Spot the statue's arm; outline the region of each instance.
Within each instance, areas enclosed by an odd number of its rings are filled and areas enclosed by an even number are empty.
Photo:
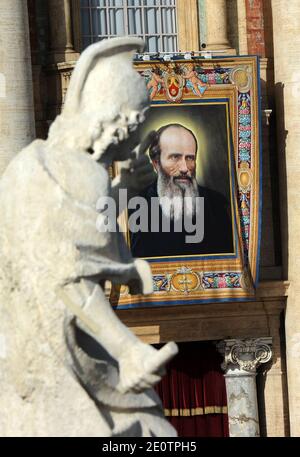
[[[116,388],[121,392],[134,391],[138,392],[148,388],[159,381],[163,373],[164,366],[177,352],[177,348],[174,343],[170,343],[158,351],[149,345],[142,342],[119,320],[106,298],[102,288],[97,284],[92,281],[83,278],[79,283],[73,283],[66,286],[58,292],[58,296],[64,303],[71,313],[77,317],[76,322],[78,327],[94,339],[118,362],[119,368],[119,382]]]
[[[156,134],[155,132],[150,132],[139,147],[137,152],[133,154],[132,158],[120,163],[120,173],[112,180],[111,196],[115,199],[120,215],[127,205],[124,200],[120,201],[120,190],[127,190],[127,199],[134,197],[153,182],[156,176],[154,170],[154,169],[149,157],[146,152],[153,141],[154,141]]]
[[[76,260],[74,275],[64,280],[64,285],[57,289],[58,296],[76,318],[77,326],[94,338],[119,364],[119,381],[118,390],[123,392],[131,390],[142,390],[152,385],[160,379],[162,368],[176,350],[173,345],[167,347],[161,352],[142,342],[118,319],[104,293],[100,285],[105,280],[109,280],[115,283],[128,285],[132,293],[152,293],[152,278],[150,266],[144,260],[132,258],[128,249],[126,253],[125,241],[121,233],[101,233],[97,227],[97,218],[103,216],[94,208],[88,204],[80,203],[69,196],[65,195],[64,206],[64,215],[67,220],[71,220],[73,224],[67,224],[64,236],[73,247],[71,251]]]

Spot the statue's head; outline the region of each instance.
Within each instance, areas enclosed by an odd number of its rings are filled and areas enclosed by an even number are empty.
[[[81,55],[73,72],[62,113],[51,126],[49,134],[49,141],[55,141],[59,136],[71,148],[78,149],[89,152],[95,160],[110,162],[114,160],[125,160],[139,141],[139,127],[144,120],[149,104],[145,82],[134,69],[132,63],[132,56],[135,51],[143,51],[143,41],[137,38],[129,37],[123,37],[102,41],[89,46]]]

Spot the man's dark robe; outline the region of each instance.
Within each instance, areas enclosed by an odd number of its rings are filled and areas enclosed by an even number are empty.
[[[204,198],[204,237],[202,242],[198,243],[186,243],[186,236],[191,236],[196,233],[189,233],[185,231],[184,224],[184,219],[182,225],[184,229],[180,232],[174,232],[174,222],[170,220],[171,232],[161,232],[162,210],[159,206],[159,232],[151,232],[151,197],[158,197],[157,190],[157,181],[156,181],[142,192],[140,196],[145,198],[148,204],[148,232],[144,232],[130,233],[131,250],[134,257],[151,257],[188,255],[207,254],[221,254],[233,252],[233,243],[232,224],[230,206],[226,198],[220,193],[198,185],[199,196]],[[201,217],[201,211],[198,219]],[[193,222],[196,222],[194,217]]]

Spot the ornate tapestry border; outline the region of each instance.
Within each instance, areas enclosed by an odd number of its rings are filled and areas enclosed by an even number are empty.
[[[174,106],[189,101],[196,102],[228,99],[232,134],[235,166],[233,170],[237,188],[236,201],[237,226],[239,237],[239,252],[237,257],[202,259],[176,257],[169,260],[162,258],[150,260],[153,274],[154,293],[149,296],[130,296],[126,287],[121,287],[118,291],[112,290],[111,301],[119,309],[126,308],[189,304],[209,302],[252,299],[257,282],[260,241],[261,207],[261,144],[260,111],[259,58],[252,57],[228,57],[208,59],[179,60],[168,62],[153,61],[136,63],[136,68],[145,79],[153,105],[161,104]],[[176,80],[177,88],[171,87]]]

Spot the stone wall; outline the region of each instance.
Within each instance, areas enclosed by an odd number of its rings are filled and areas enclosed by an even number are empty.
[[[17,2],[12,2],[9,0],[1,0],[0,5],[0,107],[1,114],[0,121],[0,177],[3,172],[10,161],[15,155],[19,151],[33,140],[35,136],[35,129],[34,118],[32,73],[29,38],[27,0],[21,0]]]

